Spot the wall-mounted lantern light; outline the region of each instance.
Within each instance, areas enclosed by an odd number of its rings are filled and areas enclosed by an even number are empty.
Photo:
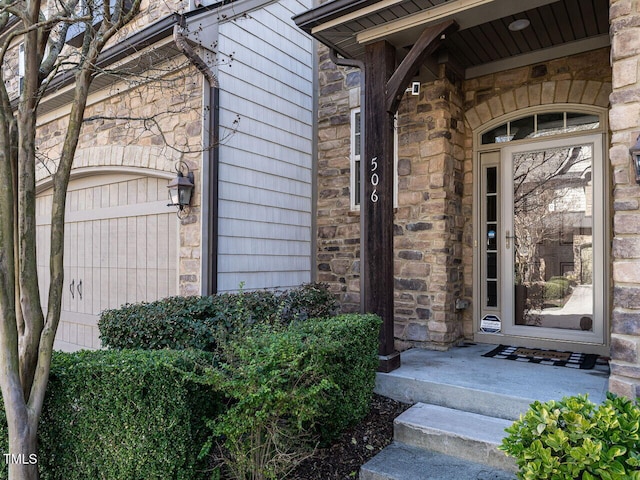
[[[183,161],[179,161],[176,165],[177,176],[167,184],[170,202],[167,206],[174,206],[178,207],[178,215],[180,216],[184,209],[190,205],[192,192],[194,187],[194,173],[190,171],[187,164]]]
[[[636,177],[635,176],[636,183],[640,184],[640,136],[638,136],[636,143],[634,146],[629,149],[631,156]]]

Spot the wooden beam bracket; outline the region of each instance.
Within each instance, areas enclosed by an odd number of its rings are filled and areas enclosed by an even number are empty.
[[[387,92],[385,102],[386,109],[390,114],[395,114],[404,93],[411,79],[415,72],[426,59],[430,55],[436,50],[441,43],[443,37],[458,30],[458,24],[453,20],[449,20],[427,27],[424,31],[395,71],[387,83]]]

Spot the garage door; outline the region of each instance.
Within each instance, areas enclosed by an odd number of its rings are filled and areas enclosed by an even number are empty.
[[[71,181],[68,193],[65,234],[63,299],[61,321],[56,338],[56,347],[65,350],[100,347],[97,323],[100,312],[129,303],[149,301],[177,294],[177,264],[178,220],[174,209],[167,206],[167,179],[126,175],[100,175]],[[52,191],[48,190],[39,195],[37,200],[38,270],[41,295],[45,304],[50,280],[49,270],[50,218]]]

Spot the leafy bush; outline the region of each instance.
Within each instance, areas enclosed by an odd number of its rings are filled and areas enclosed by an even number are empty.
[[[584,480],[636,480],[640,479],[640,409],[629,400],[609,393],[604,403],[598,406],[588,400],[587,396],[565,397],[562,401],[534,402],[523,417],[505,430],[509,434],[499,448],[515,458],[519,469],[518,478],[528,480],[548,479],[567,480],[579,479]]]
[[[218,373],[214,384],[229,396],[229,409],[212,424],[227,469],[234,479],[280,479],[311,451],[317,442],[335,437],[347,426],[358,421],[367,413],[374,387],[380,319],[372,315],[346,315],[323,320],[313,320],[282,327],[258,325],[246,329],[226,343],[222,350],[226,363]]]
[[[41,478],[45,480],[116,479],[211,479],[213,466],[209,454],[214,443],[219,445],[229,472],[236,478],[280,479],[321,442],[327,442],[367,414],[374,386],[380,319],[372,315],[345,315],[327,319],[312,319],[303,322],[239,323],[216,354],[192,350],[103,350],[54,355],[50,380],[39,432]],[[0,450],[8,452],[6,422],[0,407]],[[0,479],[7,479],[5,464],[0,469]],[[240,301],[236,307],[242,311],[246,306]]]
[[[375,374],[379,361],[378,357],[379,337],[381,321],[377,315],[345,314],[328,320],[302,323],[297,328],[301,335],[314,337],[318,339],[317,347],[318,365],[324,375],[331,379],[338,387],[328,405],[321,422],[317,426],[321,440],[325,444],[336,437],[346,428],[358,422],[368,413],[375,382]]]
[[[571,284],[569,280],[563,277],[554,276],[548,281],[544,284],[545,294],[545,299],[560,299],[565,297],[569,292],[571,288]]]
[[[50,380],[39,430],[40,451],[38,459],[42,480],[81,480],[92,479],[115,480],[180,479],[187,480],[211,478],[208,461],[197,458],[210,433],[204,418],[214,418],[222,407],[212,387],[195,380],[211,365],[212,356],[203,352],[185,351],[84,351],[72,354],[56,354],[53,359]],[[3,451],[7,452],[6,421],[3,408],[0,417],[0,441]],[[6,466],[3,461],[0,478],[7,478]]]
[[[192,348],[209,351],[214,351],[219,330],[235,328],[240,323],[269,323],[280,322],[289,323],[296,320],[305,320],[309,318],[331,316],[336,310],[336,300],[325,284],[307,284],[295,289],[279,292],[265,290],[224,294],[213,296],[172,297],[150,303],[128,304],[118,309],[107,310],[102,313],[98,323],[102,343],[105,347],[121,349],[183,349]]]

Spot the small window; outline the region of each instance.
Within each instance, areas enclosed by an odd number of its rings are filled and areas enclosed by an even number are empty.
[[[361,146],[362,120],[360,110],[353,110],[351,118],[351,204],[353,208],[360,206],[360,168]]]
[[[597,115],[574,112],[552,112],[548,113],[531,115],[507,122],[492,129],[482,134],[481,141],[483,145],[515,141],[530,138],[536,138],[596,129],[600,128],[600,121]]]

